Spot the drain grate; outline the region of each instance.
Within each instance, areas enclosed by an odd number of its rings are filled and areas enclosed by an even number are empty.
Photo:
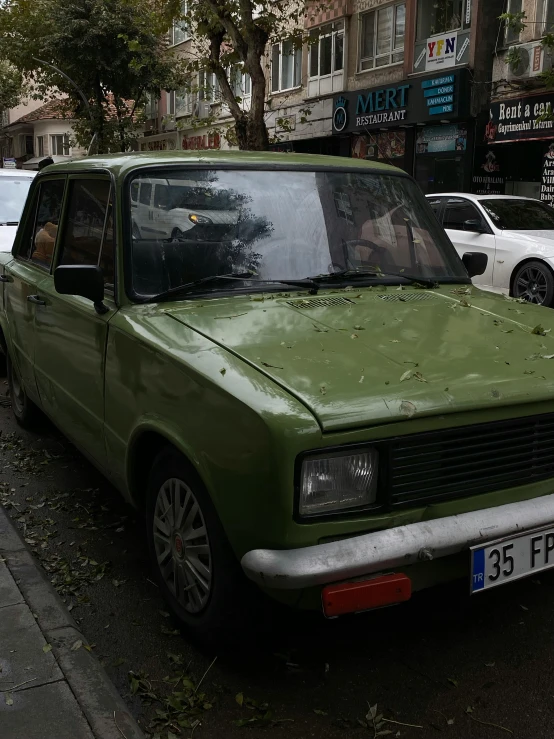
[[[310,298],[301,300],[287,301],[287,304],[297,309],[304,308],[304,309],[311,308],[328,307],[345,305],[347,306],[356,304],[353,301],[342,297],[326,297],[324,298]]]
[[[423,292],[418,293],[414,292],[402,292],[395,294],[378,295],[378,299],[388,302],[422,302],[435,300],[435,296],[431,293]]]

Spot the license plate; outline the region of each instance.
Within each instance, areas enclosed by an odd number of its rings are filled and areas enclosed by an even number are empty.
[[[548,527],[528,532],[509,538],[490,543],[485,546],[471,548],[471,575],[470,588],[472,594],[554,567],[554,524]]]

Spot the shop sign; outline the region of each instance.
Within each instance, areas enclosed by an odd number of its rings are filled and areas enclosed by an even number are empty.
[[[216,133],[211,135],[205,134],[204,135],[188,136],[183,137],[182,142],[182,150],[197,150],[220,149],[220,135]]]
[[[455,66],[456,62],[457,32],[449,32],[449,33],[427,39],[425,52],[426,70],[435,72],[447,68]]]
[[[418,133],[416,140],[416,154],[420,154],[435,153],[453,151],[465,151],[467,147],[467,129],[465,125],[444,125],[440,126],[424,126]]]
[[[153,141],[148,140],[141,142],[141,151],[158,151],[175,150],[175,141],[172,139],[158,139]]]
[[[354,92],[345,92],[335,99],[333,113],[333,132],[337,134],[353,132],[358,133],[367,132],[373,128],[394,127],[431,120],[436,116],[449,119],[465,116],[470,101],[468,70],[454,70],[450,73],[403,81],[395,85]]]
[[[540,200],[552,207],[554,207],[554,143],[550,145],[544,157],[540,193]]]
[[[524,140],[536,140],[554,138],[554,120],[540,120],[543,115],[554,117],[553,112],[554,95],[548,94],[508,100],[492,103],[490,107],[489,119],[483,135],[484,143],[493,143],[512,142]]]
[[[505,194],[505,177],[502,171],[501,161],[495,152],[488,147],[476,147],[475,154],[475,167],[472,179],[472,185],[471,192],[477,194]]]
[[[15,169],[16,167],[16,162],[15,158],[9,157],[4,157],[3,160],[3,167],[9,169]]]

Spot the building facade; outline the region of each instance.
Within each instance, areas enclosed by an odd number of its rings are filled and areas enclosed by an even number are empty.
[[[554,94],[550,80],[541,75],[552,70],[552,50],[542,44],[540,40],[554,31],[554,0],[506,0],[508,13],[525,13],[521,28],[507,28],[501,34],[493,62],[491,101],[488,114],[479,121],[475,165],[475,183],[483,191],[534,197],[554,205]]]

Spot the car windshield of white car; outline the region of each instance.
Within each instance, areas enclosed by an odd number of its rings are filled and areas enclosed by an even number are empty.
[[[32,179],[29,177],[18,177],[14,175],[14,177],[0,177],[0,224],[16,224],[19,222]]]
[[[537,200],[525,199],[491,199],[489,200],[481,200],[480,203],[487,213],[496,227],[503,230],[520,230],[524,231],[535,230],[554,230],[554,209]]]
[[[462,264],[417,186],[408,177],[334,169],[329,171],[228,169],[194,170],[183,167],[168,174],[162,169],[138,171],[128,188],[128,220],[131,290],[136,297],[147,298],[199,281],[204,291],[263,291],[271,282],[294,281],[340,273],[344,285],[395,281],[419,280],[426,284],[467,281]],[[205,282],[205,277],[250,272],[256,280],[224,280]]]

